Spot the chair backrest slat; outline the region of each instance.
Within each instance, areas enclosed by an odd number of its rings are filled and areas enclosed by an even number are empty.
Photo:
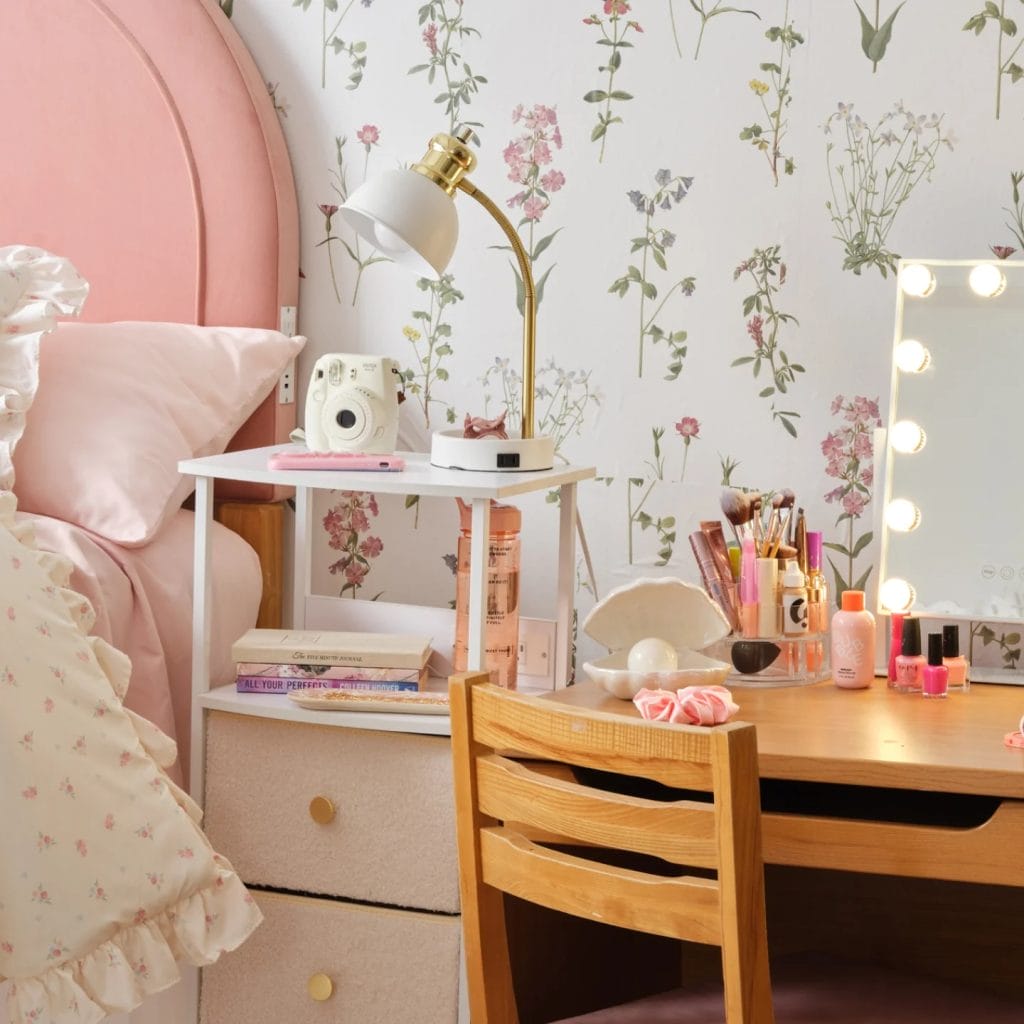
[[[653,856],[672,863],[704,868],[717,867],[719,858],[714,805],[690,801],[663,802],[620,795],[537,773],[528,765],[493,754],[480,755],[476,765],[479,806],[483,813],[499,821],[513,822],[542,830],[563,841],[615,848]]]
[[[710,879],[690,877],[666,878],[596,862],[533,844],[514,831],[499,826],[482,830],[480,837],[481,872],[484,883],[526,900],[581,917],[649,933],[709,944],[721,945],[721,918],[718,883]]]
[[[474,695],[474,736],[477,742],[498,751],[512,751],[522,756],[568,762],[575,765],[651,779],[673,787],[710,791],[712,787],[710,745],[707,730],[631,720],[614,715],[555,705],[546,708],[535,699],[504,691],[483,689]]]

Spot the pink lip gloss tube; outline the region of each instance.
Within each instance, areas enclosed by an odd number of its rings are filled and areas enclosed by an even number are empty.
[[[947,697],[948,681],[948,669],[943,663],[943,635],[939,633],[930,633],[928,637],[928,664],[923,668],[922,693],[926,698],[943,698]]]

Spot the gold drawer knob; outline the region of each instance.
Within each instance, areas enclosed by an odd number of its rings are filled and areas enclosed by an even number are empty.
[[[335,817],[335,808],[333,802],[328,798],[324,796],[316,796],[310,801],[309,808],[310,817],[317,823],[323,825],[329,824]]]
[[[333,995],[333,981],[326,973],[317,973],[310,977],[308,983],[308,992],[311,998],[316,1001],[326,1001]]]

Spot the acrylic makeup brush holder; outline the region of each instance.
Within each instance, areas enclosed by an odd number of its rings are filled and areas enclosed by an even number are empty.
[[[771,638],[746,638],[732,633],[710,646],[701,653],[728,663],[732,667],[725,681],[726,686],[764,688],[809,685],[829,678],[829,636],[827,632],[800,636],[783,635]]]

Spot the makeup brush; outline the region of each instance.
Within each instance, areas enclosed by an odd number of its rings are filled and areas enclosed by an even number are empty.
[[[784,543],[793,546],[793,537],[795,498],[795,494],[790,488],[785,488],[782,492],[786,500],[785,507],[790,509],[790,514],[787,519],[787,533]]]
[[[770,552],[770,557],[776,557],[783,543],[787,538],[787,533],[793,518],[793,508],[795,501],[795,493],[789,489],[785,489],[776,496],[778,503],[777,507],[779,515],[778,524],[773,546]]]
[[[773,495],[771,499],[772,509],[765,532],[765,557],[774,557],[776,548],[781,541],[781,533],[777,540],[776,533],[780,526],[780,509],[784,500],[782,491]]]
[[[753,514],[753,504],[750,495],[736,488],[723,488],[720,501],[723,514],[731,526],[738,545],[742,546],[742,538],[747,532],[747,527]]]
[[[798,508],[796,517],[795,540],[796,555],[800,569],[806,576],[808,563],[807,533],[804,509]]]

